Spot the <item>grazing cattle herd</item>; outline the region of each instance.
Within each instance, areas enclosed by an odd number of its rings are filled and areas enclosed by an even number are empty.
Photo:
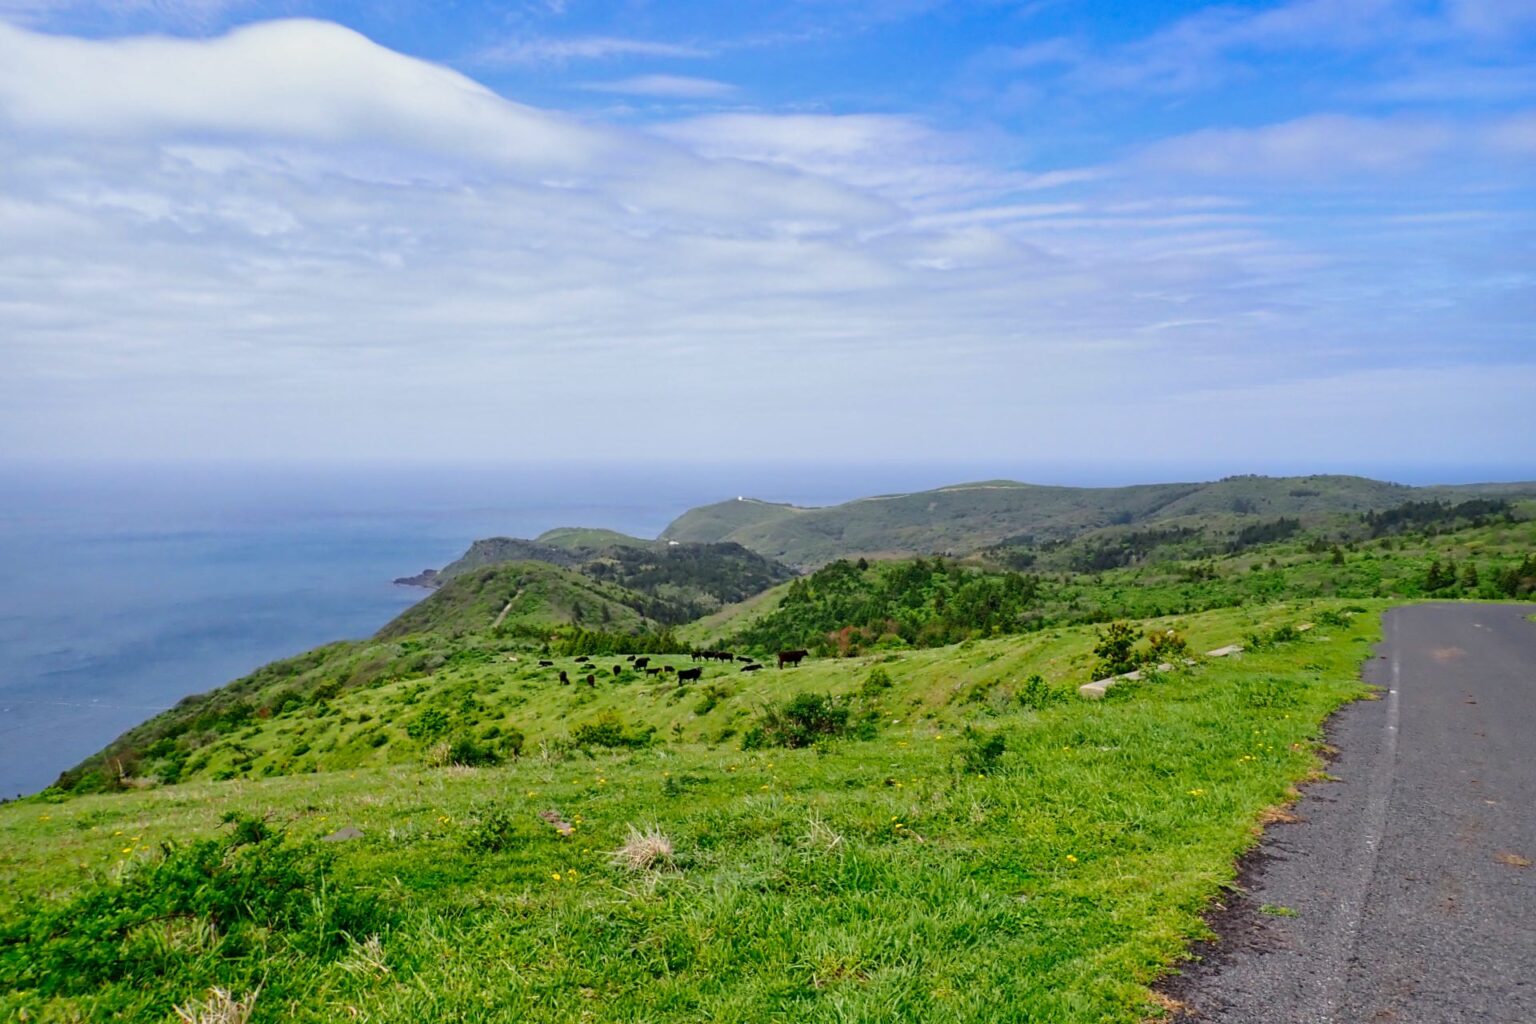
[[[652,664],[654,656],[626,655],[624,661],[611,665],[612,677],[622,678],[627,670],[642,672],[649,677],[675,674],[678,686],[704,678],[704,666],[696,664],[689,668],[680,668],[670,664]],[[740,673],[760,672],[765,666],[752,656],[738,655],[733,652],[714,650],[693,650],[688,655],[693,662],[710,661],[730,664],[741,662]],[[796,667],[810,654],[806,649],[777,651],[777,668]],[[574,663],[596,668],[590,655],[581,655],[571,659]],[[558,680],[563,685],[570,685],[571,679],[566,669],[558,669]],[[590,688],[596,686],[597,672],[588,672],[584,680]],[[540,668],[556,668],[556,661],[547,658],[537,661]]]

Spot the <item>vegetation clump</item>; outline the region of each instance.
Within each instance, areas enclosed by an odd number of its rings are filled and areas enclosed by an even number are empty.
[[[654,727],[636,728],[629,726],[617,712],[605,711],[593,719],[577,725],[571,732],[572,745],[582,749],[594,747],[639,749],[650,745],[654,736]]]
[[[801,691],[780,704],[766,704],[753,725],[743,737],[743,749],[758,749],[766,747],[804,748],[821,741],[850,736],[857,738],[870,738],[875,732],[875,717],[871,711],[856,720],[854,704],[849,698]]]
[[[329,959],[346,947],[346,936],[376,931],[385,921],[379,906],[359,892],[341,887],[331,878],[328,851],[294,842],[256,817],[227,814],[227,834],[186,844],[164,843],[156,855],[129,862],[119,876],[89,883],[61,902],[26,897],[0,927],[0,989],[30,989],[45,996],[80,994],[116,982],[151,988],[170,976],[206,988],[231,975],[256,975],[263,957],[281,961],[295,956]]]

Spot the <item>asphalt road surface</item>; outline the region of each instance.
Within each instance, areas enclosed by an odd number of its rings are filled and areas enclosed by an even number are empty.
[[[1235,1024],[1338,1022],[1342,1024],[1536,1024],[1536,764],[1536,630],[1530,605],[1435,604],[1395,608],[1386,615],[1384,641],[1366,670],[1366,680],[1387,688],[1379,701],[1357,702],[1334,717],[1328,739],[1340,751],[1328,770],[1333,780],[1312,785],[1293,809],[1299,821],[1272,825],[1258,851],[1244,864],[1243,888],[1213,920],[1221,939],[1196,951],[1205,959],[1163,987],[1184,1009],[1184,1019]]]

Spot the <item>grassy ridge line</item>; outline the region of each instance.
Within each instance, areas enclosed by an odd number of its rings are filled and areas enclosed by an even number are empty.
[[[338,876],[394,902],[401,919],[380,941],[386,971],[354,969],[301,957],[224,965],[220,982],[243,992],[265,979],[256,1021],[343,1019],[349,1007],[378,1020],[709,1020],[1140,1021],[1150,1009],[1146,989],[1204,929],[1199,913],[1233,876],[1235,858],[1254,841],[1257,817],[1315,769],[1321,720],[1360,691],[1357,667],[1380,632],[1375,614],[1358,616],[1350,627],[1150,684],[1131,684],[1101,704],[1064,703],[1033,712],[984,683],[1054,658],[1072,663],[1091,634],[1026,651],[1016,639],[951,649],[951,669],[925,652],[882,665],[893,678],[880,737],[819,750],[751,752],[691,743],[589,758],[528,758],[507,768],[430,770],[403,766],[249,782],[199,783],[129,795],[0,806],[1,917],[23,891],[63,891],[167,839],[209,834],[228,809],[270,815],[304,837],[353,823],[366,838],[339,846]],[[106,989],[50,1003],[23,992],[0,993],[0,1013],[160,1020],[199,983],[187,969],[146,990]],[[630,824],[655,825],[674,842],[675,867],[635,876],[608,860]],[[1195,642],[1314,615],[1316,608],[1278,607],[1191,622]],[[959,771],[963,720],[1005,735],[1007,752],[985,773]],[[860,686],[872,664],[844,661],[781,675],[798,685],[847,691]],[[468,844],[495,807],[511,819],[510,842],[499,853],[474,853]],[[562,840],[536,816],[552,806],[577,825],[573,837]]]
[[[808,509],[737,499],[690,510],[668,526],[661,536],[677,540],[733,540],[766,556],[799,566],[815,566],[835,558],[897,554],[967,553],[1025,534],[1041,541],[1064,539],[1107,526],[1197,521],[1211,517],[1255,517],[1302,516],[1314,521],[1327,516],[1393,507],[1411,500],[1453,500],[1480,495],[1520,497],[1536,495],[1536,484],[1521,483],[1419,488],[1349,476],[1317,475],[1301,477],[1233,477],[1209,483],[1170,483],[1108,488],[1046,486],[1000,481],[955,485],[928,491],[861,499],[835,506]]]

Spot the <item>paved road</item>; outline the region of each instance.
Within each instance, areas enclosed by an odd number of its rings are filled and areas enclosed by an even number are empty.
[[[1536,728],[1536,625],[1526,620],[1531,606],[1442,604],[1395,608],[1386,616],[1384,641],[1365,678],[1389,689],[1381,701],[1355,703],[1334,718],[1329,737],[1340,753],[1328,770],[1337,781],[1315,784],[1294,809],[1299,822],[1273,826],[1244,874],[1245,889],[1216,919],[1222,940],[1200,951],[1206,959],[1165,988],[1186,1006],[1187,1019],[1225,1024],[1377,1024],[1536,1024]]]

